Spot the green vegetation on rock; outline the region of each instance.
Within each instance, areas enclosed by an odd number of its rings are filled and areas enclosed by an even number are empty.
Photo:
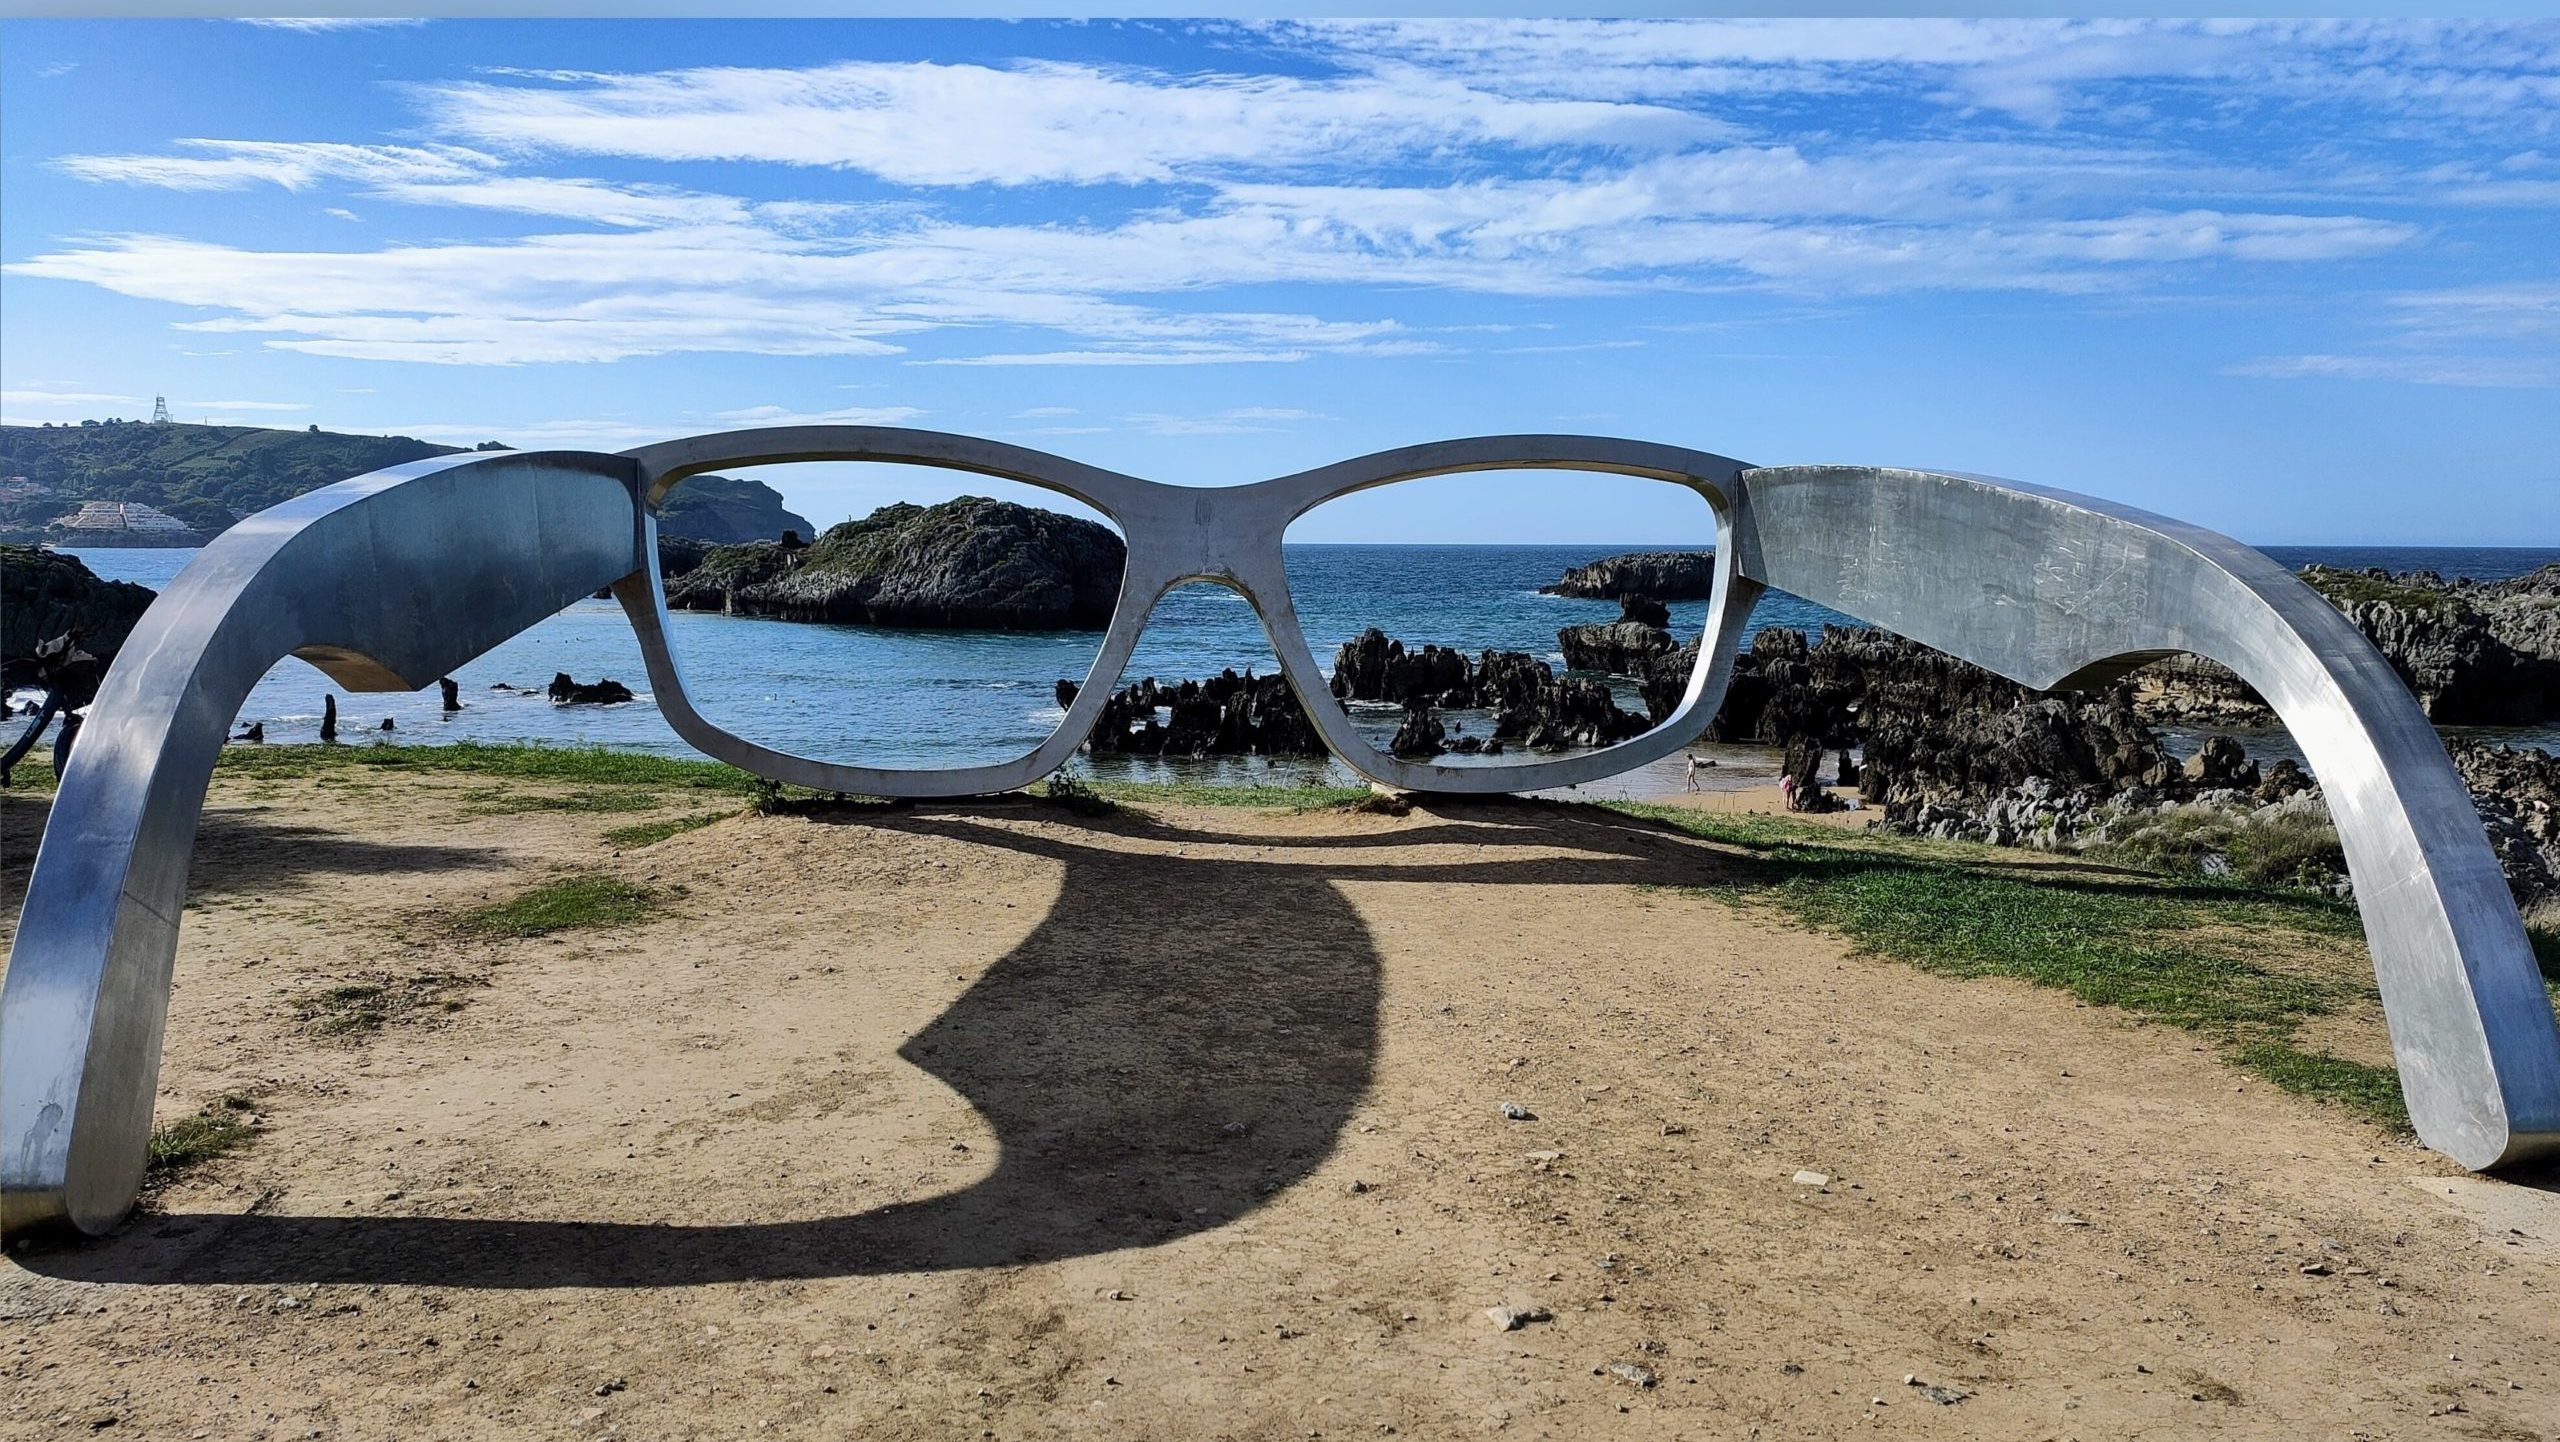
[[[21,476],[47,490],[42,495],[0,503],[0,534],[37,540],[47,524],[90,500],[138,502],[154,506],[208,535],[240,518],[324,486],[391,466],[460,452],[464,449],[403,436],[360,435],[319,430],[122,421],[45,426],[0,426],[0,475]],[[807,537],[811,523],[784,508],[779,493],[760,481],[700,475],[678,485],[661,511],[662,534],[722,543],[780,536],[787,529]],[[478,449],[508,450],[491,441]]]
[[[668,603],[675,608],[800,620],[918,627],[1101,628],[1115,607],[1126,550],[1118,534],[1095,522],[988,498],[965,496],[929,507],[900,503],[831,528],[806,547],[767,542],[714,548],[668,583]]]
[[[665,498],[659,509],[661,534],[722,545],[758,541],[779,541],[787,531],[805,541],[814,534],[810,520],[784,508],[780,494],[762,482],[716,475],[699,475],[680,482]]]

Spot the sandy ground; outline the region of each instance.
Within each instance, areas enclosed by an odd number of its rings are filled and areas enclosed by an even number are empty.
[[[1110,1438],[2445,1437],[2560,1436],[2560,1196],[2467,1177],[2410,1143],[2241,1077],[2190,1039],[2017,984],[1940,980],[1677,887],[1714,886],[1728,861],[1715,847],[1612,814],[1536,804],[1385,815],[1165,808],[1086,822],[1022,802],[804,818],[738,818],[620,855],[597,838],[627,816],[472,814],[476,777],[219,784],[199,852],[161,1087],[164,1118],[236,1090],[258,1096],[259,1139],[163,1189],[119,1236],[0,1263],[0,1435],[180,1438]],[[668,908],[640,927],[518,942],[462,939],[451,916],[578,868],[660,887]],[[310,1035],[298,999],[345,979],[423,977],[459,1007],[355,1041]],[[42,803],[7,799],[10,916]],[[1543,1309],[1548,1319],[1498,1331],[1494,1305]]]

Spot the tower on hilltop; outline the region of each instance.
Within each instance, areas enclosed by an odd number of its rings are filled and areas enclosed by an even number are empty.
[[[165,398],[165,396],[154,395],[154,408],[151,420],[153,424],[162,425],[171,424],[171,419]]]

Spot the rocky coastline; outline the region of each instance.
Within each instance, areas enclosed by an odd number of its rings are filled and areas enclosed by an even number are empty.
[[[1541,593],[1582,599],[1615,600],[1632,593],[1664,601],[1708,599],[1712,594],[1714,583],[1714,556],[1712,551],[1665,551],[1620,554],[1567,570],[1558,581],[1539,588]]]
[[[2423,711],[2438,725],[2534,724],[2560,717],[2560,564],[2501,581],[2449,580],[2432,571],[2393,574],[2379,569],[2349,570],[2314,565],[2298,573],[2360,629],[2408,685]],[[2134,676],[2144,714],[2158,724],[2272,725],[2275,718],[2262,699],[2226,667],[2196,658],[2178,657],[2145,668]]]
[[[1100,629],[1113,613],[1125,560],[1125,547],[1119,536],[1101,524],[1003,501],[965,496],[929,507],[900,503],[830,528],[804,546],[789,539],[695,548],[661,544],[669,608],[781,619],[925,628]]]

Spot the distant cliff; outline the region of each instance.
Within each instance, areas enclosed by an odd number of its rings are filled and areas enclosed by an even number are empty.
[[[673,608],[790,619],[921,627],[984,627],[1010,629],[1099,628],[1109,622],[1126,557],[1119,535],[1094,522],[983,497],[962,497],[930,507],[901,503],[831,528],[807,546],[769,542],[711,547],[676,574],[680,561],[669,555],[668,604]]]
[[[660,507],[660,534],[719,544],[780,540],[787,531],[805,541],[812,538],[815,530],[806,518],[784,508],[781,495],[762,482],[717,475],[701,475],[686,479],[670,492]]]
[[[251,427],[121,422],[46,426],[0,426],[0,536],[23,541],[50,540],[60,544],[199,544],[240,518],[321,487],[387,467],[460,452],[461,448],[404,437]],[[811,523],[783,507],[780,495],[762,482],[717,476],[691,477],[671,493],[660,520],[663,534],[723,543],[777,538],[788,529],[808,537]],[[170,538],[74,538],[45,534],[45,525],[91,501],[141,502],[192,526],[196,535]]]

